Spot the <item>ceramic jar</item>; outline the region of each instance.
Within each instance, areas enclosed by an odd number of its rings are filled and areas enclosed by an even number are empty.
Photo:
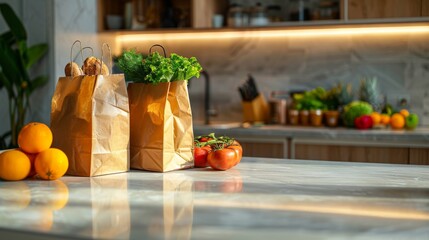
[[[331,111],[325,111],[324,115],[325,117],[325,121],[326,125],[330,127],[334,127],[338,126],[339,115],[339,111],[333,110],[329,110]]]
[[[299,123],[299,111],[295,109],[290,109],[288,112],[288,123],[291,125],[298,125]]]
[[[311,110],[310,113],[310,121],[312,126],[322,126],[323,114],[322,110],[318,109],[316,110]]]
[[[302,110],[299,112],[300,124],[304,126],[308,126],[309,124],[309,117],[310,113],[309,110]]]

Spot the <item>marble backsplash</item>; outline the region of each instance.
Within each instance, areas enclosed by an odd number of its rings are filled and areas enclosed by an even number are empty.
[[[210,74],[211,86],[211,99],[212,107],[217,110],[217,116],[213,117],[213,121],[242,121],[241,101],[237,88],[250,74],[254,77],[260,90],[268,97],[271,91],[284,91],[307,90],[320,86],[329,88],[340,82],[352,84],[356,93],[362,77],[377,77],[382,97],[393,105],[398,105],[399,100],[403,98],[408,100],[408,108],[422,117],[422,125],[429,125],[429,33],[424,34],[360,35],[347,35],[331,37],[289,37],[275,38],[253,37],[237,39],[167,40],[131,42],[124,44],[121,48],[135,48],[145,51],[154,43],[159,43],[165,46],[169,52],[174,52],[186,56],[196,56],[204,68]],[[195,120],[202,121],[204,117],[203,101],[204,97],[204,80],[191,80],[190,89],[190,94]]]

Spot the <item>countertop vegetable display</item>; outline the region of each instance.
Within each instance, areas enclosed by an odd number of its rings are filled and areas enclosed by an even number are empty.
[[[341,126],[363,130],[368,130],[373,128],[399,130],[403,129],[410,130],[414,130],[419,124],[419,117],[415,112],[411,112],[410,106],[396,106],[394,109],[391,104],[383,100],[375,78],[362,78],[360,87],[357,92],[353,92],[351,84],[344,85],[340,83],[330,89],[326,90],[320,86],[313,89],[291,95],[291,101],[288,107],[288,124],[293,125],[311,126],[318,127],[325,125],[331,127]],[[317,117],[320,117],[320,112],[324,114],[322,124],[318,124]],[[310,117],[310,122],[307,117]],[[316,111],[319,111],[318,115]]]

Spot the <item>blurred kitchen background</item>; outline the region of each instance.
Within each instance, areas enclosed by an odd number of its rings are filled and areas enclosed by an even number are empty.
[[[210,76],[212,119],[216,121],[242,121],[241,99],[237,88],[251,74],[262,92],[268,97],[272,91],[283,91],[287,92],[309,90],[319,86],[329,88],[338,83],[352,83],[356,89],[362,78],[376,77],[384,100],[394,106],[406,108],[420,116],[420,125],[429,126],[429,0],[270,0],[264,1],[242,0],[188,0],[172,1],[136,0],[132,1],[116,0],[1,0],[12,6],[27,27],[30,44],[45,42],[49,44],[49,54],[37,67],[37,72],[49,75],[49,83],[34,93],[29,119],[49,123],[51,97],[59,77],[64,75],[64,66],[70,59],[70,48],[75,40],[80,40],[84,46],[93,47],[96,55],[101,56],[101,45],[105,42],[111,46],[115,57],[125,49],[134,48],[145,53],[154,44],[162,44],[169,53],[177,53],[188,57],[195,56]],[[190,80],[190,94],[195,122],[202,122],[204,117],[204,78]],[[1,132],[8,130],[7,97],[3,90],[0,95]],[[0,33],[8,28],[1,18]]]

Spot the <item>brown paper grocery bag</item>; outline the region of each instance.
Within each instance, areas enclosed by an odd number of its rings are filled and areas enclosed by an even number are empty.
[[[52,99],[51,114],[51,128],[54,137],[53,146],[64,151],[69,160],[68,175],[87,176],[92,176],[129,171],[129,107],[126,86],[123,73],[106,76],[101,75],[89,76],[60,77]]]
[[[174,81],[167,83],[161,83],[156,85],[140,83],[130,83],[128,86],[128,92],[130,108],[130,160],[131,168],[162,172],[193,167],[194,163],[192,150],[193,146],[193,137],[192,116],[187,85],[187,81]]]

